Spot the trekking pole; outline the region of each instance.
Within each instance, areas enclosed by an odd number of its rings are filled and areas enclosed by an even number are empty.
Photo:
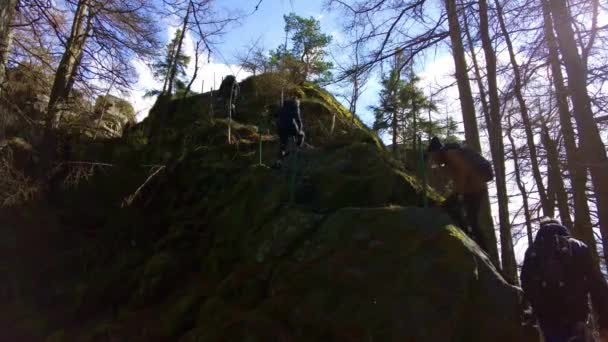
[[[428,207],[427,190],[427,182],[425,169],[424,154],[421,142],[422,142],[422,140],[421,135],[418,135],[417,139],[418,139],[419,161],[419,171],[421,176],[422,182],[422,199],[423,207],[426,208]]]

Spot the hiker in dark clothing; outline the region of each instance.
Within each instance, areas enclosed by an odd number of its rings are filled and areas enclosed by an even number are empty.
[[[285,102],[279,112],[277,124],[280,141],[279,158],[275,166],[280,166],[283,158],[288,155],[287,148],[290,137],[296,137],[296,146],[299,148],[303,146],[305,136],[299,108],[299,100],[295,97],[285,100]]]
[[[583,342],[591,340],[591,334],[587,328],[587,322],[590,316],[588,301],[589,295],[593,308],[597,313],[599,318],[600,336],[603,341],[608,341],[608,285],[593,260],[589,249],[584,243],[571,237],[567,229],[556,220],[550,219],[540,223],[540,228],[533,243],[526,252],[521,274],[522,289],[537,318],[546,342]]]
[[[240,88],[239,84],[236,79],[236,77],[232,75],[228,75],[223,79],[218,92],[218,101],[221,101],[223,104],[227,114],[230,110],[233,116],[235,115],[236,107],[240,94]]]
[[[448,172],[454,183],[453,193],[444,201],[443,206],[454,221],[469,233],[483,250],[488,250],[479,225],[479,214],[483,197],[486,190],[486,183],[493,178],[492,168],[489,162],[476,152],[459,144],[442,144],[438,137],[433,137],[428,148],[428,153],[433,163],[446,166]],[[461,214],[464,207],[466,218]]]

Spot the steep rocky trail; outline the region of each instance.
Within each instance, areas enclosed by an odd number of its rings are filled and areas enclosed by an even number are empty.
[[[520,325],[520,290],[506,283],[473,241],[452,225],[447,217],[437,208],[422,208],[422,189],[416,178],[403,170],[385,151],[379,139],[324,91],[310,84],[296,90],[303,98],[301,107],[310,148],[292,154],[280,171],[269,168],[277,152],[276,138],[272,134],[272,104],[278,96],[277,90],[255,89],[264,78],[246,80],[242,85],[243,94],[233,121],[228,120],[218,104],[211,118],[208,93],[184,99],[159,99],[148,118],[118,141],[84,142],[74,151],[76,159],[102,161],[113,166],[100,167],[78,185],[63,190],[50,206],[33,204],[11,213],[16,227],[29,220],[28,233],[45,224],[26,218],[36,213],[56,225],[61,234],[48,234],[47,245],[53,247],[44,263],[54,266],[44,273],[44,285],[29,286],[20,304],[6,308],[0,317],[11,317],[16,332],[27,333],[34,340],[69,341],[536,341],[536,333]],[[16,272],[20,283],[30,283],[41,277],[31,265]],[[427,190],[431,207],[441,199],[432,189]],[[135,193],[132,204],[125,206],[125,200]],[[228,124],[231,128],[231,144],[227,143]],[[262,166],[260,162],[260,139],[262,144]]]

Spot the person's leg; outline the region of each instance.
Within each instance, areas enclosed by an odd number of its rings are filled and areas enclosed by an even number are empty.
[[[453,193],[445,199],[441,206],[446,212],[454,222],[457,225],[466,232],[466,222],[462,214],[462,206],[459,198],[459,194]]]
[[[581,323],[567,325],[553,331],[553,335],[550,336],[551,340],[546,339],[546,341],[565,342],[594,342],[590,334],[587,334],[587,329],[585,323],[581,321]]]
[[[289,136],[286,130],[280,127],[279,128],[278,132],[279,136],[279,145],[278,156],[277,160],[273,163],[271,167],[275,169],[280,169],[282,165],[282,162],[285,156],[288,154],[287,149],[288,142]]]
[[[287,148],[289,136],[287,129],[279,128],[279,138],[280,142],[279,151],[279,160],[282,160],[287,154]]]
[[[305,133],[303,131],[299,131],[297,134],[296,139],[296,143],[299,148],[303,147],[304,142],[305,138]]]
[[[481,228],[479,224],[479,214],[481,206],[482,197],[483,193],[470,193],[464,195],[464,206],[466,217],[466,221],[472,232],[473,238],[482,249],[487,252],[484,236],[481,231]]]
[[[587,322],[580,322],[576,324],[575,324],[571,333],[572,337],[570,340],[572,342],[594,342],[595,340],[593,334],[590,330],[586,323]]]
[[[568,332],[568,328],[561,326],[554,326],[550,327],[540,324],[541,331],[544,338],[544,342],[570,342],[571,337]]]

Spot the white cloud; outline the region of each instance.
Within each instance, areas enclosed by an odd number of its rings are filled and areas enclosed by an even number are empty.
[[[233,75],[240,81],[249,76],[249,73],[241,69],[238,65],[219,63],[212,58],[207,63],[207,53],[199,55],[199,70],[195,81],[191,89],[196,92],[208,92],[213,88],[218,89],[224,76]],[[137,115],[138,122],[145,118],[156,99],[155,97],[144,98],[145,92],[152,89],[162,89],[162,81],[155,80],[149,67],[142,60],[136,60],[133,63],[139,77],[138,81],[127,100],[133,105]],[[195,44],[190,34],[185,35],[183,48],[185,54],[191,56],[191,62],[186,69],[187,79],[191,79],[195,71],[194,54],[195,56]],[[168,37],[173,37],[177,28],[173,27],[168,27]]]
[[[423,71],[418,74],[421,80],[419,85],[428,96],[436,93],[441,89],[441,93],[432,99],[437,102],[438,112],[433,114],[433,117],[444,121],[448,115],[458,122],[462,121],[461,109],[459,99],[459,93],[457,87],[453,85],[455,72],[454,61],[450,53],[445,53],[433,59],[431,63],[425,65]],[[463,125],[459,127],[463,130]]]

